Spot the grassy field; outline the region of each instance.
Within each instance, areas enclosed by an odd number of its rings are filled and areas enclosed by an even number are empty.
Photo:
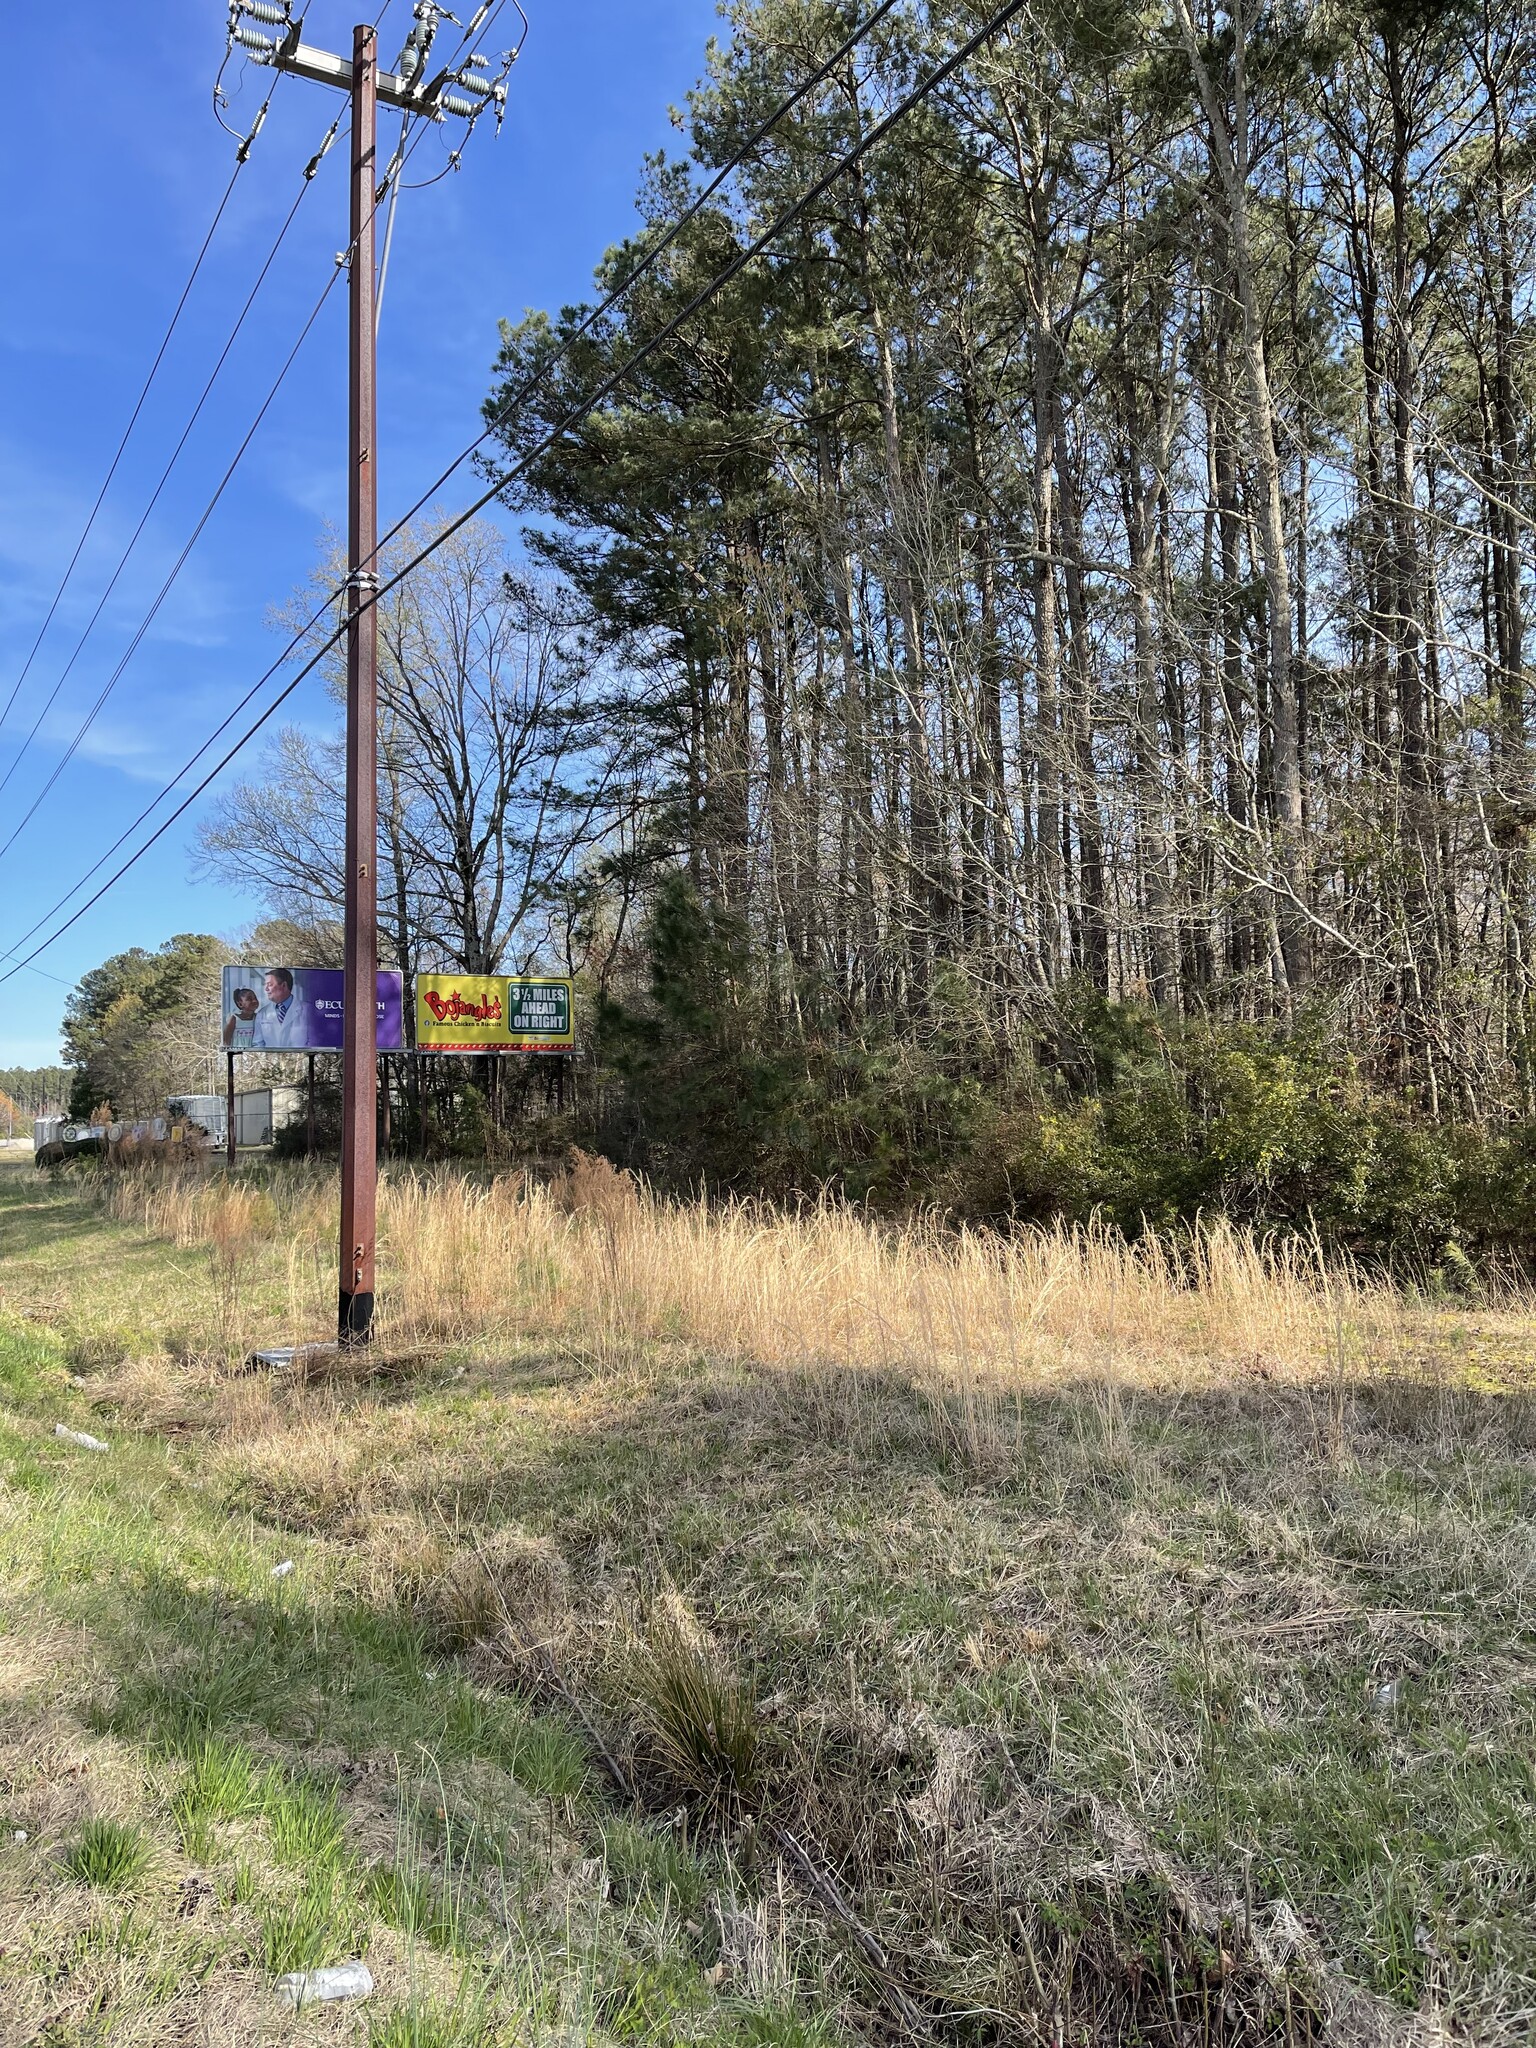
[[[60,1185],[0,1164],[0,1536],[6,1634],[0,1644],[0,2044],[356,2038],[391,2044],[548,2041],[1345,2043],[1527,2040],[1536,2021],[1536,1406],[1526,1303],[1438,1305],[1213,1231],[1180,1258],[1090,1236],[998,1241],[883,1229],[845,1213],[668,1208],[588,1163],[544,1191],[442,1175],[396,1180],[383,1200],[385,1322],[371,1375],[241,1373],[249,1344],[322,1335],[332,1288],[329,1190],[301,1173]],[[365,1953],[380,1988],[366,2005],[278,2018],[274,1974]],[[53,1437],[57,1421],[111,1441],[106,1456]]]

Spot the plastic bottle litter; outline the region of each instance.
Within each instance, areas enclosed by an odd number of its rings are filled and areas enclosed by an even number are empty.
[[[1401,1704],[1405,1691],[1404,1682],[1400,1679],[1394,1679],[1379,1686],[1372,1701],[1372,1711],[1381,1714],[1390,1712]]]
[[[106,1453],[111,1448],[108,1444],[85,1433],[73,1430],[62,1424],[55,1424],[54,1434],[56,1438],[69,1442],[80,1448],[99,1453]]]
[[[308,2004],[366,1997],[372,1994],[375,1984],[365,1963],[357,1961],[342,1965],[306,1972],[293,1972],[279,1979],[276,1986],[277,1996],[295,2012]]]
[[[289,1559],[281,1562],[272,1569],[269,1576],[274,1579],[284,1579],[295,1570],[294,1560]]]

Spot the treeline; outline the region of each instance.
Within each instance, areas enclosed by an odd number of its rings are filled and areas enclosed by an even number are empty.
[[[486,408],[524,550],[472,525],[382,605],[381,915],[393,965],[576,973],[589,997],[582,1130],[667,1180],[934,1199],[974,1212],[1181,1221],[1212,1205],[1367,1246],[1536,1243],[1525,1157],[1536,1157],[1529,668],[1536,363],[1536,29],[1518,4],[1390,0],[1359,6],[1034,4],[930,96],[703,309],[657,337],[765,225],[815,184],[986,18],[981,5],[909,4],[890,14],[588,335],[584,307],[507,326]],[[646,166],[639,233],[603,261],[599,289],[622,283],[764,115],[827,58],[865,10],[837,0],[739,0],[689,109],[690,155]],[[308,931],[333,934],[340,882],[340,751],[292,730],[206,827],[202,857]],[[597,387],[653,341],[646,363],[599,403]]]
[[[1373,1083],[1429,1114],[1481,1118],[1532,1110],[1531,773],[1527,656],[1532,487],[1533,23],[1518,4],[1107,8],[1045,0],[967,65],[507,493],[538,520],[529,540],[577,594],[648,738],[645,852],[680,865],[704,903],[736,920],[766,1031],[805,1044],[883,1032],[930,1046],[956,1019],[994,1049],[1050,1041],[1077,991],[1153,1005],[1161,1016],[1320,1026]],[[509,328],[489,409],[508,456],[522,456],[984,18],[973,4],[903,9],[790,121],[593,338],[574,339],[583,308]],[[599,282],[620,281],[708,167],[837,45],[857,10],[816,0],[743,0],[692,108],[693,164],[652,164],[642,194],[647,231],[608,257]],[[541,367],[541,397],[498,410]]]
[[[18,1067],[0,1068],[0,1097],[11,1104],[18,1118],[29,1119],[63,1112],[68,1104],[72,1075],[62,1066],[28,1068]]]
[[[67,1112],[82,1121],[107,1106],[115,1117],[134,1119],[162,1114],[171,1093],[207,1093],[223,1085],[220,1046],[220,975],[230,951],[220,940],[205,934],[180,934],[153,951],[137,946],[115,955],[84,975],[67,1000],[61,1036],[68,1067]]]

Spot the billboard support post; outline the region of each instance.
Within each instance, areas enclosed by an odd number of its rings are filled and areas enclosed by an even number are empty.
[[[306,1157],[313,1159],[316,1147],[316,1069],[315,1054],[310,1051],[307,1061],[307,1100]]]
[[[374,1311],[378,1133],[376,1105],[377,849],[377,434],[375,272],[377,61],[375,30],[365,23],[355,28],[352,66],[350,308],[349,541],[347,608],[346,826],[341,1211],[337,1341],[344,1349],[369,1342]]]
[[[236,1164],[237,1131],[236,1055],[232,1050],[227,1056],[227,1163],[231,1168]]]

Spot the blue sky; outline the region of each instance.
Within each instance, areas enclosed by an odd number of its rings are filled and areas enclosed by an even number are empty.
[[[33,81],[0,122],[0,186],[8,195],[9,288],[0,309],[0,706],[11,693],[227,179],[235,146],[214,122],[208,98],[225,40],[223,0],[160,0],[153,6],[86,0],[63,31],[54,10],[22,9],[10,27],[10,75]],[[459,173],[401,199],[381,329],[381,523],[406,508],[476,431],[501,317],[585,298],[601,251],[634,227],[633,198],[645,152],[681,144],[667,116],[699,77],[715,0],[524,0],[532,23],[499,142],[483,123]],[[84,744],[25,833],[0,860],[0,953],[91,865],[279,652],[266,615],[309,577],[324,526],[344,522],[345,292],[338,287],[169,598]],[[318,174],[191,441],[57,702],[0,798],[0,841],[9,836],[117,663],[260,404],[346,239],[346,154],[338,146]],[[83,631],[337,106],[327,89],[285,78],[85,554],[0,739],[3,776]],[[0,984],[0,1065],[51,1062],[68,985],[111,952],[192,929],[233,933],[260,908],[190,875],[194,811],[36,965]],[[357,0],[309,0],[305,40],[349,51]],[[255,108],[271,74],[231,69],[235,121]],[[390,0],[379,40],[390,62],[409,24],[409,0]],[[445,146],[429,135],[411,164],[413,178],[439,166]],[[321,722],[329,715],[318,691],[292,699],[292,715]]]

